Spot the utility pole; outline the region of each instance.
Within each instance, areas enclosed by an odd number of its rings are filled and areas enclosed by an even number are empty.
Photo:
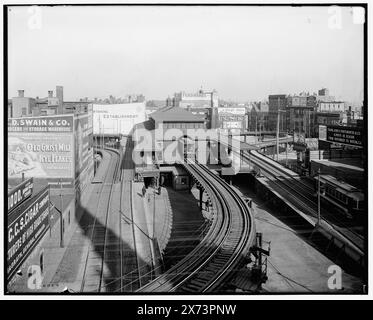
[[[320,174],[321,172],[319,167],[318,172],[318,220],[317,224],[320,225],[321,217],[321,204],[320,199],[321,201],[320,197],[321,195],[320,188]]]
[[[276,139],[276,145],[277,151],[276,149],[277,157],[277,161],[279,161],[279,130],[280,114],[280,98],[278,98],[278,107],[277,118],[277,122]]]
[[[286,168],[288,165],[288,142],[286,142]]]
[[[63,238],[63,204],[62,187],[62,181],[60,177],[60,203],[61,207],[60,214],[60,247],[62,248],[64,247]]]
[[[155,242],[155,210],[156,212],[155,208],[156,204],[155,195],[155,188],[153,191],[153,202],[154,200],[153,209],[153,236],[152,234],[153,241],[155,244],[154,240]]]

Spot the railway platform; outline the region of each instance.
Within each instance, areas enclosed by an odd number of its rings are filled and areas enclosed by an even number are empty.
[[[342,289],[337,289],[329,288],[328,280],[332,274],[328,272],[328,268],[335,265],[335,262],[314,247],[307,235],[312,231],[300,227],[295,223],[290,215],[285,216],[280,214],[270,207],[268,203],[253,193],[241,178],[235,178],[233,183],[238,191],[244,196],[252,199],[252,205],[254,210],[256,227],[258,232],[262,232],[266,241],[271,241],[271,250],[268,259],[268,279],[259,290],[251,281],[248,281],[247,273],[242,272],[238,274],[237,278],[232,281],[238,288],[237,292],[256,292],[264,293],[268,292],[283,293],[335,293],[361,293],[363,289],[363,281],[348,271],[343,269],[341,274],[342,280]]]

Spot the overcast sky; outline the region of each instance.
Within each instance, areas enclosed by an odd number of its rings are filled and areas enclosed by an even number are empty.
[[[143,93],[147,99],[163,99],[177,91],[194,92],[202,86],[206,89],[216,89],[220,97],[238,101],[266,99],[268,94],[285,93],[298,93],[304,90],[312,92],[325,86],[338,98],[351,101],[361,101],[363,96],[363,24],[354,23],[351,7],[342,8],[341,20],[325,7],[210,7],[96,6],[57,7],[41,7],[40,12],[28,7],[12,7],[9,13],[8,39],[9,97],[16,96],[18,89],[25,89],[25,96],[46,97],[48,90],[55,90],[55,85],[63,85],[65,100],[74,100],[82,97],[103,98],[111,95],[124,97],[127,93]],[[330,27],[341,25],[340,29]]]

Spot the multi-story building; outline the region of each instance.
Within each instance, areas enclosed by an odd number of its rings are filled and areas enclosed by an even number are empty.
[[[12,108],[12,99],[8,99],[8,118],[11,118],[12,116],[12,111],[13,113]]]
[[[288,96],[288,108],[287,106],[288,113],[288,128],[290,132],[296,133],[300,136],[307,137],[311,137],[313,134],[313,130],[315,119],[316,96],[311,96],[307,93],[301,93],[300,95]]]
[[[63,100],[60,104],[59,98],[53,96],[53,92],[54,91],[50,90],[48,92],[48,96],[45,98],[41,98],[37,97],[36,99],[36,103],[35,107],[32,112],[33,117],[34,116],[47,115],[62,114],[62,112],[61,103],[63,103]],[[61,89],[62,87],[59,88],[59,92],[60,100],[63,96],[63,93],[61,97]]]
[[[318,104],[317,108],[317,112],[342,112],[342,113],[346,111],[345,108],[345,103],[342,101],[319,101]]]
[[[205,91],[201,89],[196,93],[187,93],[183,91],[174,94],[173,106],[184,108],[191,108],[189,109],[198,108],[211,108],[218,107],[218,95],[216,90],[209,91]]]
[[[316,115],[316,132],[318,128],[318,125],[340,125],[344,123],[345,121],[347,124],[347,114],[339,112],[317,112]]]
[[[80,101],[63,101],[63,86],[56,86],[56,96],[53,95],[53,90],[48,90],[48,96],[43,98],[35,97],[37,98],[24,98],[24,90],[19,90],[19,97],[12,98],[11,106],[8,110],[8,117],[33,116],[44,116],[62,114],[83,114],[88,112],[89,104],[91,103],[88,98],[80,99]]]
[[[206,91],[201,89],[195,93],[187,93],[183,91],[174,94],[174,98],[166,98],[166,106],[180,107],[189,111],[195,115],[204,117],[205,122],[207,128],[215,128],[217,122],[212,118],[216,117],[218,105],[218,95],[216,90]]]
[[[323,88],[319,90],[318,89],[318,94],[316,98],[317,101],[334,101],[336,97],[329,95],[329,90],[327,88]]]
[[[32,115],[32,111],[35,107],[35,99],[30,97],[25,97],[24,94],[24,90],[18,90],[18,96],[12,98],[12,102],[11,113],[12,117],[17,117],[28,116]]]
[[[286,108],[288,105],[288,99],[287,95],[283,94],[278,94],[276,95],[269,95],[268,100],[268,130],[273,131],[277,130],[277,125],[278,113],[280,118],[279,131],[287,131],[288,126],[287,121],[288,123],[288,117]]]
[[[250,131],[259,133],[268,130],[268,103],[266,102],[259,102],[255,103],[252,103],[248,111],[248,115],[247,116],[248,121],[247,130]]]

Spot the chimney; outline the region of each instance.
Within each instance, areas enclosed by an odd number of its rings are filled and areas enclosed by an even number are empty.
[[[64,102],[63,95],[63,86],[56,86],[56,96],[58,99],[58,108],[57,110],[58,114],[62,114],[63,112],[63,100]]]
[[[18,97],[24,97],[24,90],[18,90]]]
[[[48,98],[53,98],[53,92],[54,91],[50,90],[48,92]]]

